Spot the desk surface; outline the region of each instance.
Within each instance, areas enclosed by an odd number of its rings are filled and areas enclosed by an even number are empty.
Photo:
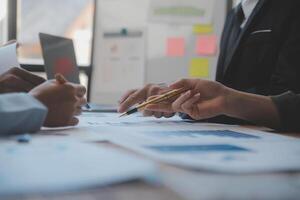
[[[34,195],[18,197],[13,197],[10,199],[39,200],[58,200],[56,199],[71,200],[101,199],[110,200],[151,200],[155,199],[159,200],[204,199],[287,199],[297,199],[300,195],[300,173],[274,173],[266,174],[244,175],[228,175],[212,173],[201,171],[192,171],[168,165],[156,161],[159,165],[163,180],[163,184],[159,186],[151,185],[141,181],[134,181],[121,184],[98,188],[92,188],[87,190],[49,195]],[[108,146],[143,157],[144,156],[110,143],[104,142],[100,142],[96,145],[103,146]],[[287,134],[291,136],[299,137],[299,134]]]

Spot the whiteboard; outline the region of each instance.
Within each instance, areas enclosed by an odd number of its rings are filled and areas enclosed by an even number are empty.
[[[101,82],[103,78],[103,71],[101,71],[101,64],[104,58],[104,34],[106,31],[127,29],[125,30],[132,31],[140,30],[144,32],[145,47],[144,51],[145,57],[144,66],[140,67],[144,69],[143,79],[143,83],[136,84],[134,88],[142,87],[146,83],[168,83],[181,78],[185,78],[189,77],[189,65],[192,59],[200,56],[195,54],[195,44],[197,39],[197,35],[193,33],[193,25],[190,24],[157,22],[149,20],[149,8],[153,0],[96,0],[96,12],[93,50],[92,69],[90,84],[90,101],[94,103],[110,105],[116,105],[121,95],[127,90],[132,89],[133,85],[128,83],[128,89],[125,81],[121,92],[114,83],[111,83],[110,92],[101,88]],[[217,0],[214,5],[212,18],[213,34],[217,36],[217,43],[219,43],[227,11],[227,1],[223,0]],[[166,40],[170,37],[183,37],[185,41],[185,54],[181,57],[170,57],[166,55]],[[209,75],[206,79],[214,80],[216,71],[217,60],[219,51],[213,56],[206,57],[209,61]],[[193,0],[203,4],[210,1],[202,0]],[[184,2],[186,0],[176,0]]]

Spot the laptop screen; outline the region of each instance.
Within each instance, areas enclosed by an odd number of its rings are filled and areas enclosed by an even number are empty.
[[[48,79],[54,79],[55,74],[59,73],[65,76],[68,81],[75,83],[80,83],[79,78],[79,70],[77,65],[74,47],[73,42],[71,39],[60,37],[42,33],[40,33],[39,36],[41,44],[43,56],[45,64],[45,69]]]

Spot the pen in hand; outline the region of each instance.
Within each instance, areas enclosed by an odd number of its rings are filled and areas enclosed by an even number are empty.
[[[121,117],[132,114],[137,112],[141,109],[145,108],[147,105],[152,104],[156,104],[172,98],[179,95],[185,91],[184,87],[179,89],[175,89],[164,94],[158,96],[137,106],[135,108],[131,109],[126,112],[122,113],[119,117]]]

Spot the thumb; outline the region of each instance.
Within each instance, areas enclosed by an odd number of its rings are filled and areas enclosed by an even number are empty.
[[[79,123],[79,119],[75,117],[74,117],[69,121],[68,126],[74,126],[78,124]]]

